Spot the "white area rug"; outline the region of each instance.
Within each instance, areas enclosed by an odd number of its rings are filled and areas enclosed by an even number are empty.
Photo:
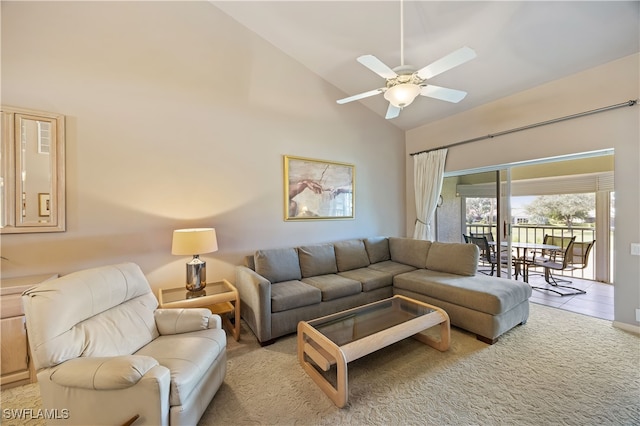
[[[343,409],[337,408],[304,372],[297,362],[295,335],[279,339],[272,345],[261,348],[247,327],[243,327],[240,343],[229,339],[228,370],[225,381],[199,423],[203,425],[336,425],[517,425],[640,425],[640,337],[612,327],[610,322],[531,303],[529,322],[508,332],[494,345],[490,346],[476,340],[475,336],[454,328],[450,350],[442,353],[412,339],[408,339],[349,364],[349,404]],[[38,386],[30,385],[2,391],[2,409],[39,407]],[[2,425],[39,425],[40,421],[20,422],[3,417]]]

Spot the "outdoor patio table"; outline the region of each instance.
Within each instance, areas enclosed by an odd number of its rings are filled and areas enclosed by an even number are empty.
[[[524,282],[528,282],[528,260],[527,255],[529,250],[541,250],[558,251],[562,249],[560,246],[540,243],[518,242],[511,242],[511,247],[516,249],[515,263],[516,265],[516,279],[521,268]],[[501,247],[508,247],[509,242],[505,241],[500,242]],[[496,242],[489,242],[489,245],[495,246]]]

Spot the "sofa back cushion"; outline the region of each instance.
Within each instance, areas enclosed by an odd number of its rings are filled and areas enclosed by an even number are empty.
[[[300,267],[303,278],[328,274],[337,273],[337,268],[334,245],[329,243],[321,244],[298,247],[298,254],[300,262]]]
[[[389,247],[391,260],[418,268],[424,268],[427,260],[427,254],[430,249],[431,243],[430,241],[407,238],[403,238],[389,237]]]
[[[254,271],[256,270],[255,262],[255,258],[254,255],[249,255],[244,257],[244,265]]]
[[[347,240],[334,243],[335,256],[338,270],[340,272],[367,267],[370,263],[364,243],[361,239],[356,239],[352,240]]]
[[[456,243],[448,243],[432,242],[426,262],[426,268],[431,270],[455,274],[465,276],[471,276],[476,275],[479,255],[479,250],[478,246],[474,244]]]
[[[36,369],[50,367],[71,359],[83,356],[103,357],[131,354],[159,336],[153,315],[158,303],[143,273],[135,263],[126,263],[89,269],[72,273],[30,289],[23,294],[22,299],[25,310],[30,343]]]
[[[298,254],[295,248],[281,248],[275,249],[259,250],[255,252],[254,257],[255,271],[272,283],[293,280],[298,280],[302,278]]]
[[[390,260],[389,243],[388,238],[384,237],[373,237],[364,239],[364,243],[369,259],[370,263],[377,263]]]

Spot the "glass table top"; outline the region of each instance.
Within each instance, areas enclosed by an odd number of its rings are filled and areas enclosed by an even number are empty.
[[[328,338],[337,345],[341,346],[390,328],[436,311],[429,307],[400,298],[390,298],[378,302],[317,319],[307,323]]]
[[[207,296],[211,296],[229,292],[233,292],[225,283],[221,281],[222,282],[207,283],[206,287],[203,290],[195,292],[188,291],[185,287],[169,289],[163,289],[162,291],[163,303],[168,303],[182,301]]]

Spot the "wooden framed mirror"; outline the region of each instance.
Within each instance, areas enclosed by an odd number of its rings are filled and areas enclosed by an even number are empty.
[[[0,159],[0,233],[5,234],[14,233],[61,232],[66,230],[65,205],[65,116],[60,114],[2,106],[2,123]]]

